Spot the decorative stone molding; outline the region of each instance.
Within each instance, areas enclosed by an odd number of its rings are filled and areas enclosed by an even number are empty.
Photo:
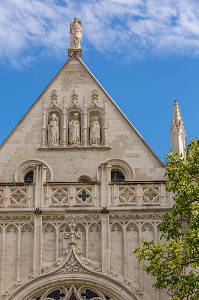
[[[51,97],[52,102],[52,106],[56,105],[57,107],[58,98],[57,91],[55,90],[53,90]]]
[[[86,221],[91,220],[101,220],[101,214],[42,214],[42,218],[44,221],[53,220],[57,221],[68,220],[82,220]]]
[[[0,220],[3,221],[30,221],[34,219],[34,215],[30,214],[31,215],[25,215],[21,214],[23,215],[16,214],[12,215],[14,214],[7,214],[3,213],[5,214],[0,214]]]
[[[107,173],[109,183],[111,180],[111,171],[118,171],[122,173],[124,175],[125,181],[131,181],[134,179],[135,175],[134,171],[130,165],[126,162],[120,159],[110,159],[106,161],[101,163],[101,164],[98,168],[97,173],[97,177],[98,181],[101,181],[102,177],[103,177],[104,173]]]
[[[43,275],[38,278],[34,278],[30,276],[15,284],[6,292],[5,297],[6,300],[23,300],[27,299],[26,293],[29,292],[28,296],[32,299],[36,299],[36,294],[39,298],[39,289],[43,290],[42,285],[42,281],[46,287],[54,288],[53,282],[56,281],[56,289],[62,282],[66,281],[69,286],[72,279],[74,284],[82,282],[86,280],[86,286],[92,286],[94,290],[97,288],[103,287],[103,291],[107,291],[108,294],[116,300],[128,300],[130,299],[135,300],[142,299],[146,300],[147,299],[142,293],[138,285],[134,284],[127,278],[121,275],[111,272],[109,277],[105,275],[101,274],[101,266],[95,264],[91,261],[82,257],[79,259],[73,247],[64,262],[61,258],[53,266],[47,267],[43,266],[42,271]],[[122,287],[123,292],[121,295],[119,294]],[[47,286],[45,283],[46,279],[48,282]],[[109,287],[108,291],[106,286],[110,286]],[[109,300],[113,299],[108,297]],[[136,296],[142,296],[140,298]]]
[[[66,253],[66,257],[64,262],[64,257],[60,258],[54,265],[48,267],[43,265],[42,270],[42,274],[52,273],[57,274],[80,273],[84,273],[91,274],[91,271],[99,273],[101,273],[102,269],[101,270],[101,265],[95,263],[90,260],[80,256],[79,248],[75,248],[74,244],[73,246],[72,244],[72,250],[68,250]]]
[[[154,212],[148,213],[144,213],[145,212],[141,213],[125,214],[110,214],[109,216],[110,220],[124,220],[129,219],[136,220],[147,219],[151,220],[152,219],[156,219],[160,220],[164,217],[165,213],[161,212],[153,213]]]
[[[37,159],[32,159],[30,160],[26,160],[20,163],[17,167],[15,171],[14,178],[15,178],[15,182],[24,182],[24,178],[27,173],[35,169],[37,165],[43,165],[44,168],[46,168],[46,180],[49,181],[53,180],[53,175],[52,170],[49,165],[45,162]]]
[[[111,160],[107,160],[106,162],[108,165],[110,173],[109,176],[109,181],[111,178],[111,172],[113,169],[116,170],[120,171],[124,174],[125,178],[125,181],[132,181],[134,179],[135,175],[135,173],[131,166],[125,161],[124,161],[120,159],[109,159]]]
[[[76,89],[74,89],[72,94],[71,97],[73,105],[78,105],[78,95]]]
[[[74,251],[72,250],[68,258],[64,264],[56,271],[55,270],[55,274],[59,274],[74,273],[89,273],[89,272],[78,260],[76,256]]]

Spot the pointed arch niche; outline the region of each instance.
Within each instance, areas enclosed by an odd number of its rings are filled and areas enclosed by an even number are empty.
[[[62,117],[63,117],[61,109],[53,106],[48,110],[47,117],[47,125],[46,136],[47,141],[44,142],[47,143],[48,147],[58,147],[61,145],[63,138],[63,125],[62,127],[63,122]]]
[[[91,95],[91,99],[83,99],[83,104],[79,104],[78,97],[79,97],[75,88],[71,95],[71,105],[68,105],[64,95],[63,100],[63,107],[58,106],[58,95],[56,90],[52,90],[51,101],[51,106],[46,107],[45,99],[43,99],[43,119],[41,131],[42,131],[41,145],[40,150],[64,150],[74,148],[87,150],[85,149],[95,149],[101,148],[108,150],[112,148],[108,146],[108,129],[107,122],[106,101],[104,101],[104,107],[98,105],[98,93],[95,89]],[[87,107],[87,102],[91,102],[91,106]]]
[[[72,108],[68,110],[68,116],[67,114],[68,123],[68,130],[67,134],[68,138],[67,137],[68,146],[73,147],[84,145],[86,144],[86,140],[84,135],[83,116],[83,112],[81,108],[74,106]]]
[[[5,229],[5,250],[6,248],[5,255],[5,260],[7,263],[4,270],[5,274],[4,287],[5,291],[9,286],[10,285],[14,284],[17,280],[17,266],[16,262],[18,258],[19,254],[19,247],[18,230],[19,230],[18,226],[12,223],[8,225],[7,225]]]

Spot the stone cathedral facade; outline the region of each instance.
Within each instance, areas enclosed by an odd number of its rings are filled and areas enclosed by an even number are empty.
[[[0,300],[80,300],[84,299],[101,300],[167,300],[166,292],[157,292],[152,288],[153,278],[146,275],[132,250],[137,247],[142,239],[159,241],[160,236],[156,228],[163,215],[172,205],[172,196],[165,191],[165,168],[137,131],[80,59],[81,53],[80,45],[72,41],[67,62],[2,145],[0,151]],[[185,133],[176,101],[171,133],[173,147],[176,151],[182,149]],[[71,31],[82,24],[77,19],[71,25]]]

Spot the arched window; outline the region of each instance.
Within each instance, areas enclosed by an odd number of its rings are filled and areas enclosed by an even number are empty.
[[[112,170],[111,173],[111,181],[125,181],[125,177],[122,172],[116,170]]]
[[[34,173],[35,172],[31,171],[27,173],[24,178],[24,182],[27,183],[32,183],[34,179]]]
[[[56,300],[63,300],[61,299],[68,300],[90,300],[94,299],[105,300],[110,300],[110,297],[97,290],[92,290],[88,288],[88,289],[84,286],[82,287],[77,289],[76,287],[73,287],[73,292],[71,293],[69,292],[68,294],[68,289],[67,289],[64,287],[59,288],[53,291],[47,292],[46,292],[41,296],[38,297],[34,300],[41,300],[39,299],[45,300],[49,299]]]
[[[79,177],[78,180],[80,182],[88,183],[92,182],[92,180],[89,176],[85,175],[83,175]]]

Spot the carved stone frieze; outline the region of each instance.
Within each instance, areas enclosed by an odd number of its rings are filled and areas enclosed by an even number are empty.
[[[5,214],[0,214],[0,220],[5,221],[30,221],[34,219],[34,216],[32,215],[15,215],[7,214],[3,213]]]
[[[110,214],[109,216],[110,220],[119,220],[128,219],[132,220],[139,219],[162,219],[165,214],[166,213],[160,212],[154,212],[149,213],[141,213],[125,214]]]
[[[99,214],[47,214],[43,214],[42,217],[42,219],[46,221],[47,220],[59,221],[66,220],[86,220],[84,221],[91,220],[101,220],[101,215]]]

